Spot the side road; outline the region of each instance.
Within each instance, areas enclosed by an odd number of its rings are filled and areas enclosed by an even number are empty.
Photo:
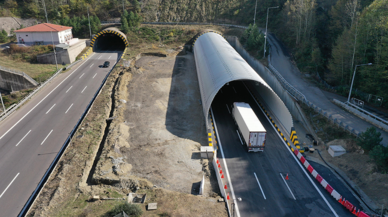
[[[290,57],[288,53],[274,35],[268,33],[268,41],[271,46],[271,55],[270,62],[289,83],[302,93],[303,93],[308,100],[316,105],[326,111],[334,117],[350,126],[354,129],[360,132],[364,132],[368,128],[373,126],[373,125],[359,118],[358,117],[343,110],[339,107],[331,102],[327,96],[316,86],[304,80],[302,74],[296,66],[291,63]],[[388,143],[388,133],[378,128],[377,131],[381,132],[383,139],[382,143],[383,143],[385,147]]]

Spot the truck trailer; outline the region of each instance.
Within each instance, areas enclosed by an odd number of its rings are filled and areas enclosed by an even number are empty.
[[[265,144],[266,138],[266,131],[261,123],[248,103],[240,102],[234,102],[233,105],[232,114],[238,127],[240,134],[246,145],[249,152],[255,152],[264,151]]]

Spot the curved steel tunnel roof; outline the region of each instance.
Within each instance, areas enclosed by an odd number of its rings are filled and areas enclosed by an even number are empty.
[[[214,32],[207,32],[197,38],[194,44],[194,53],[201,95],[203,110],[206,120],[213,100],[220,89],[227,83],[232,81],[245,80],[254,81],[260,83],[259,93],[261,97],[274,113],[281,113],[275,116],[286,120],[280,120],[286,129],[290,130],[293,125],[292,116],[283,102],[272,89],[256,72],[237,52],[221,35]]]
[[[128,45],[128,43],[126,35],[117,28],[115,27],[110,27],[101,31],[95,35],[91,41],[90,46],[90,47],[94,48],[95,43],[99,37],[103,36],[103,35],[108,33],[116,35],[123,40],[126,48]]]

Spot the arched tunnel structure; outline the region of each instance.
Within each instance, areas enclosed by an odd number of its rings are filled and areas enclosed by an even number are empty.
[[[93,51],[123,51],[128,45],[128,43],[126,35],[117,28],[115,27],[109,27],[97,33],[91,41],[90,45],[93,49]]]
[[[194,43],[194,53],[203,109],[204,115],[207,123],[211,105],[216,96],[223,87],[231,82],[239,82],[243,81],[246,86],[260,96],[260,98],[270,109],[280,121],[286,130],[290,133],[293,122],[291,114],[286,106],[283,102],[272,89],[242,57],[237,52],[221,35],[216,32],[209,31],[204,33],[197,38]]]

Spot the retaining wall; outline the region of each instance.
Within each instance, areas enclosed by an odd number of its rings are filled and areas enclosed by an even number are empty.
[[[73,63],[76,59],[76,58],[82,51],[86,46],[86,42],[87,41],[83,40],[79,42],[78,43],[71,46],[67,49],[59,51],[56,52],[57,63],[60,64],[68,64]],[[47,64],[56,64],[54,56],[54,52],[51,53],[38,55],[36,60],[40,63]]]
[[[0,70],[0,88],[6,90],[10,92],[37,87],[38,83],[30,77],[24,73],[20,72],[14,72],[1,67]]]

